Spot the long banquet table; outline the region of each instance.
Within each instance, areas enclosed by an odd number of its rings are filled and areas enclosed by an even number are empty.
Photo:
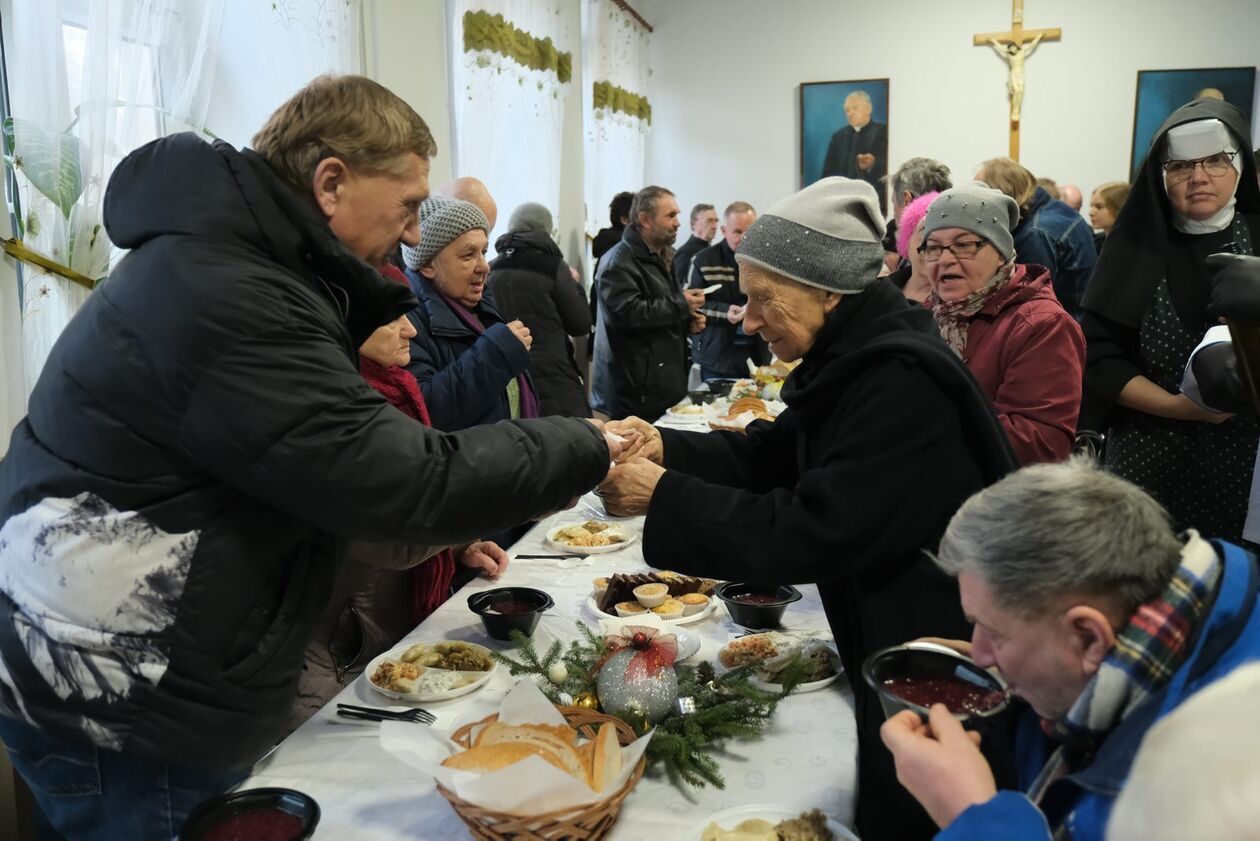
[[[630,793],[608,838],[614,841],[696,839],[708,816],[729,808],[761,803],[802,811],[817,807],[846,826],[852,823],[856,743],[851,691],[844,675],[828,688],[785,698],[761,740],[731,741],[718,757],[727,787],[681,791],[662,773],[648,773]],[[466,828],[429,780],[380,747],[376,723],[348,723],[335,715],[336,702],[385,707],[395,702],[375,692],[362,675],[258,763],[241,789],[274,786],[297,789],[314,797],[323,811],[314,839],[451,839],[469,837]],[[522,560],[516,555],[555,553],[544,537],[555,524],[607,517],[597,496],[588,493],[573,510],[561,512],[539,523],[510,549],[513,560],[500,581],[474,580],[417,627],[403,642],[463,639],[507,651],[512,645],[491,640],[465,602],[470,594],[498,586],[517,585],[539,588],[552,595],[556,606],[545,614],[536,635],[540,643],[578,638],[577,621],[596,627],[599,620],[584,606],[594,577],[650,570],[642,558],[642,517],[621,521],[637,538],[622,550],[581,560]],[[439,717],[434,726],[448,730],[493,713],[515,681],[502,666],[486,686],[470,695],[424,706]],[[720,646],[741,633],[719,604],[709,618],[683,627],[702,639],[696,658],[715,661]],[[827,626],[816,586],[799,586],[804,598],[790,606],[782,624],[789,629],[826,632]]]

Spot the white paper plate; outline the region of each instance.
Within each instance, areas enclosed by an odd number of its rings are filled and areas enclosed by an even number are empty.
[[[665,417],[672,422],[679,423],[687,423],[704,424],[709,420],[709,416],[705,411],[695,412],[683,412],[675,411],[676,407],[671,407],[665,411]]]
[[[404,701],[422,703],[441,701],[463,696],[479,689],[486,684],[497,671],[500,664],[492,659],[492,666],[483,676],[471,683],[457,688],[436,692],[426,692],[412,693],[393,691],[379,686],[372,682],[370,678],[380,664],[387,659],[398,660],[415,642],[397,647],[380,655],[370,662],[364,672],[364,677],[371,688],[384,696]],[[486,647],[471,643],[466,644],[480,650],[489,657],[490,651]],[[425,641],[427,645],[433,643]]]
[[[827,645],[829,657],[835,673],[819,680],[802,683],[794,690],[794,694],[816,691],[831,685],[837,681],[844,670],[843,665],[838,654],[831,646]],[[755,675],[749,679],[751,684],[765,691],[774,692],[781,691],[782,685],[763,680]],[[717,662],[720,669],[724,671],[729,671],[727,667],[722,667],[720,658]],[[719,659],[721,654],[730,643],[728,642],[719,652]],[[759,636],[757,633],[738,638],[742,639],[751,636]]]
[[[731,830],[738,824],[745,820],[760,819],[775,823],[798,817],[809,809],[794,809],[780,805],[753,804],[735,807],[712,814],[697,825],[689,837],[693,839],[700,839],[705,828],[711,823],[716,823],[725,830]],[[837,821],[828,816],[827,826],[835,836],[843,841],[859,841],[858,837]]]
[[[605,546],[582,547],[572,546],[562,541],[555,539],[555,535],[562,529],[575,525],[580,525],[582,521],[560,523],[548,530],[546,540],[552,546],[563,550],[568,553],[579,555],[604,554],[620,551],[635,541],[636,537],[635,533],[615,523],[610,523],[609,528],[616,531],[626,537],[622,542]]]
[[[715,609],[718,600],[710,595],[708,605],[701,611],[695,614],[674,619],[660,619],[665,625],[681,625],[694,623],[709,617]],[[632,619],[634,617],[620,617],[600,611],[593,591],[589,594],[585,604],[586,608],[598,618],[607,618]]]

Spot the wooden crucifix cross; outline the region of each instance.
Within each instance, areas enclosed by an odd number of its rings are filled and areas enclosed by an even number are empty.
[[[972,45],[992,47],[1009,66],[1008,91],[1010,102],[1010,157],[1018,162],[1019,150],[1020,115],[1024,89],[1024,63],[1041,41],[1059,41],[1062,31],[1058,28],[1026,30],[1023,26],[1023,0],[1012,0],[1012,29],[1006,32],[986,33],[975,34]]]

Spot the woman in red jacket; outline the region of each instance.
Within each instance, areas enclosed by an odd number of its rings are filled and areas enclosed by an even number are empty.
[[[925,304],[931,308],[944,340],[963,359],[991,402],[1021,465],[1065,460],[1071,452],[1081,403],[1085,347],[1082,330],[1056,299],[1048,270],[1044,266],[1017,264],[1012,232],[1019,220],[1019,208],[1011,198],[978,182],[944,191],[932,204],[925,217],[923,243],[918,249],[928,265],[932,292]]]

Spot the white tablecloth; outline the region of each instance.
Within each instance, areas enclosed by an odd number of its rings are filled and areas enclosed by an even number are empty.
[[[710,814],[736,806],[765,803],[803,811],[817,807],[847,826],[852,821],[856,740],[851,693],[844,677],[826,689],[786,698],[762,739],[728,743],[727,752],[718,756],[727,787],[681,791],[660,772],[646,774],[625,801],[609,838],[613,841],[695,839]],[[314,797],[323,811],[315,839],[453,839],[469,837],[466,829],[433,784],[380,748],[376,724],[347,724],[335,716],[336,701],[381,707],[392,703],[359,678],[258,764],[241,788],[276,786],[298,789]],[[605,516],[598,497],[586,495],[575,510],[560,513],[539,524],[512,548],[513,563],[498,583],[477,579],[448,601],[408,636],[406,642],[463,639],[505,650],[511,645],[492,641],[465,601],[470,594],[501,585],[533,586],[549,593],[557,604],[544,616],[536,636],[540,641],[577,638],[576,620],[596,626],[598,621],[584,606],[594,577],[649,570],[642,558],[642,517],[623,521],[638,538],[623,550],[582,560],[515,560],[517,554],[555,553],[543,536],[554,524]],[[485,687],[468,696],[425,706],[439,717],[435,726],[450,730],[493,713],[515,680],[503,666]],[[715,661],[719,647],[739,633],[720,604],[712,616],[685,628],[698,634],[703,644],[696,657]],[[803,599],[789,607],[783,624],[790,629],[826,631],[827,625],[815,586],[802,586]]]

